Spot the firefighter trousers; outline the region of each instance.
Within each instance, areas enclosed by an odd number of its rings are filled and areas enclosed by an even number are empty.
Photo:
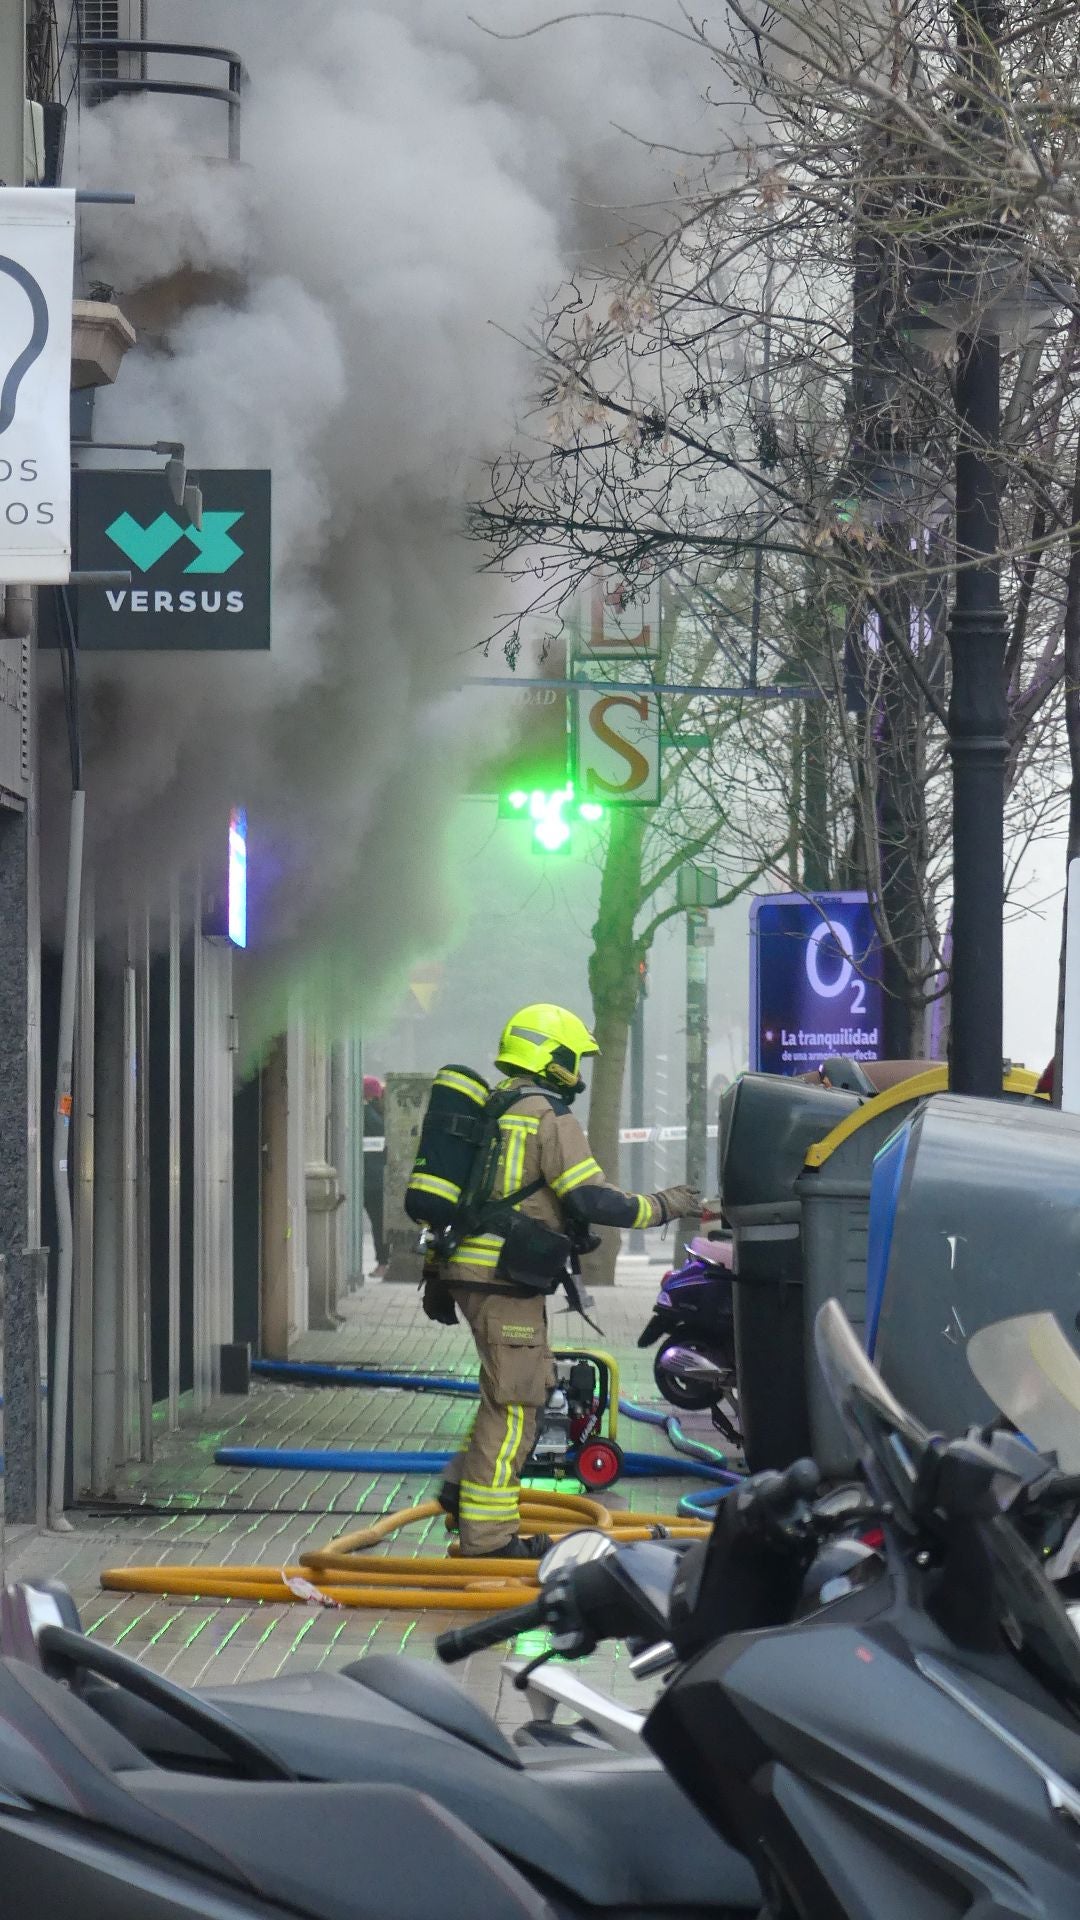
[[[547,1337],[545,1302],[543,1295],[504,1296],[485,1288],[454,1288],[454,1298],[473,1335],[480,1363],[479,1405],[467,1448],[447,1468],[446,1481],[460,1485],[460,1546],[466,1554],[493,1554],[508,1545],[519,1532],[519,1473],[534,1444],[538,1416],[554,1378],[554,1365]]]

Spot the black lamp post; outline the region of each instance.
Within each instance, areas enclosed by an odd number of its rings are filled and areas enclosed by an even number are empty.
[[[954,600],[949,629],[952,675],[947,727],[953,767],[953,949],[951,1003],[950,1086],[954,1091],[985,1096],[1000,1095],[1003,1046],[1004,813],[1008,715],[1004,671],[1005,619],[1000,602],[999,520],[1000,358],[997,334],[973,333],[958,338],[955,530],[956,572]]]
[[[1063,303],[1062,289],[1004,249],[987,246],[977,266],[959,256],[942,257],[908,285],[914,313],[908,330],[954,340],[957,348],[955,484],[955,588],[948,630],[952,672],[947,721],[953,772],[953,897],[949,1079],[953,1091],[990,1097],[1000,1094],[1003,1056],[1003,948],[1005,775],[1009,749],[1007,693],[1004,670],[1006,623],[1000,600],[1000,351],[1003,337],[1013,344],[1052,327]]]

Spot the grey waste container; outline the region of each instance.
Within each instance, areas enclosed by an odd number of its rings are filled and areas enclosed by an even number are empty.
[[[742,1075],[721,1097],[718,1125],[718,1181],[724,1216],[732,1231],[734,1320],[740,1420],[747,1459],[753,1471],[786,1465],[810,1448],[804,1377],[802,1212],[796,1186],[808,1148],[860,1105],[859,1096],[786,1077],[751,1073]]]
[[[809,1147],[795,1188],[801,1207],[803,1263],[803,1308],[807,1398],[811,1451],[826,1474],[848,1472],[855,1463],[850,1439],[836,1415],[816,1363],[812,1328],[818,1309],[828,1297],[837,1297],[858,1336],[863,1338],[867,1314],[867,1251],[871,1185],[875,1159],[881,1148],[922,1102],[946,1094],[948,1069],[941,1064],[900,1081],[847,1116],[829,1134]],[[1016,1068],[1005,1077],[1002,1088],[1011,1105],[1032,1098],[1037,1076]]]
[[[1027,1105],[942,1095],[919,1108],[887,1157],[896,1163],[875,1196],[875,1262],[870,1274],[871,1310],[878,1324],[873,1357],[896,1396],[931,1429],[953,1434],[990,1420],[996,1411],[972,1374],[966,1358],[966,1342],[976,1331],[1001,1319],[1036,1311],[1051,1311],[1075,1347],[1080,1338],[1080,1116],[1060,1112],[1037,1100]]]

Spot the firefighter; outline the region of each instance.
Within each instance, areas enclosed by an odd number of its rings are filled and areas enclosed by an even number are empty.
[[[480,1363],[480,1404],[467,1449],[450,1464],[440,1497],[445,1509],[459,1524],[461,1551],[468,1556],[537,1557],[548,1545],[545,1535],[522,1538],[519,1531],[519,1472],[532,1449],[539,1412],[555,1379],[547,1336],[545,1294],[554,1290],[570,1249],[567,1240],[588,1240],[588,1226],[647,1229],[699,1212],[701,1196],[684,1184],[650,1195],[625,1194],[606,1179],[570,1106],[583,1089],[582,1060],[599,1052],[595,1038],[575,1014],[551,1004],[521,1008],[503,1029],[496,1060],[504,1089],[520,1095],[499,1119],[499,1153],[494,1197],[510,1200],[509,1233],[481,1233],[460,1240],[447,1262],[444,1279],[472,1332]]]

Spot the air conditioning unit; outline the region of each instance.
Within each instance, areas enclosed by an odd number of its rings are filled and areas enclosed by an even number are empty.
[[[141,38],[141,10],[139,0],[82,0],[80,41],[116,40],[121,41]],[[80,63],[80,79],[95,82],[138,77],[139,55],[84,47]]]

